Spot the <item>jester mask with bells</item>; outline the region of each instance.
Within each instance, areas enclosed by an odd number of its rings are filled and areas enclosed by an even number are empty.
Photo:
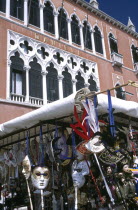
[[[29,155],[26,155],[22,162],[23,169],[22,172],[26,179],[29,179],[31,172],[31,165],[30,160],[28,156]]]
[[[88,175],[89,173],[89,168],[86,162],[87,161],[82,161],[78,163],[78,162],[79,161],[75,160],[72,165],[72,175],[73,183],[74,187],[80,188],[84,185],[85,181],[85,175]],[[90,162],[87,163],[90,165]]]
[[[35,188],[42,190],[46,188],[49,182],[50,174],[50,172],[48,168],[44,166],[45,167],[37,166],[34,168],[33,168],[31,176],[32,183]]]

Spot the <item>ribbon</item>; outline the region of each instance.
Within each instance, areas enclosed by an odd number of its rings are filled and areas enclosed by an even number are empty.
[[[40,143],[39,156],[39,165],[44,165],[44,150],[43,139],[42,128],[42,124],[40,127]]]
[[[107,90],[108,98],[108,107],[109,117],[110,131],[113,138],[115,137],[115,126],[113,112],[112,103],[111,99],[110,90]]]
[[[114,204],[114,197],[113,199],[111,191],[107,183],[103,173],[100,165],[96,154],[94,152],[94,156],[96,160],[98,166],[103,179],[105,186],[111,201],[114,206],[115,202]]]
[[[29,141],[28,134],[29,132],[27,130],[26,141],[26,155],[29,155]]]

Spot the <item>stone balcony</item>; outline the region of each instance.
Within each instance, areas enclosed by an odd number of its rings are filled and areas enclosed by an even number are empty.
[[[112,66],[115,66],[122,67],[123,63],[123,55],[119,54],[115,52],[114,51],[111,55],[112,62]]]
[[[138,62],[134,64],[134,71],[137,76],[138,73]]]

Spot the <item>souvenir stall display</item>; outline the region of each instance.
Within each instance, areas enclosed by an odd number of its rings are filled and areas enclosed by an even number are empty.
[[[107,95],[102,97],[95,93],[90,97],[90,93],[88,89],[83,89],[74,94],[60,101],[55,102],[32,112],[15,119],[8,122],[0,126],[0,135],[4,140],[3,135],[10,135],[11,132],[15,132],[15,128],[19,129],[18,136],[14,134],[5,145],[0,145],[0,208],[5,210],[17,208],[24,208],[34,210],[95,210],[106,210],[110,209],[119,210],[134,210],[138,209],[138,160],[137,133],[136,126],[130,121],[130,117],[137,119],[136,113],[138,109],[133,102],[131,106],[123,102],[119,106],[115,99],[110,95],[110,91],[107,91]],[[128,114],[128,123],[121,123],[116,120],[116,113]],[[25,129],[20,132],[20,128]]]

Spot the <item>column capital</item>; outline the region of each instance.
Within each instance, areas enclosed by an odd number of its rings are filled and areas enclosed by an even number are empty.
[[[59,12],[54,11],[53,15],[54,13],[54,16],[58,16]]]
[[[79,27],[82,28],[83,28],[83,24],[79,24]]]
[[[29,71],[30,70],[30,66],[25,65],[23,68],[24,71]]]
[[[43,75],[47,75],[48,73],[48,71],[44,70],[42,70],[41,74]]]
[[[12,62],[9,58],[7,61],[9,67],[10,65],[11,67]]]
[[[87,88],[89,88],[90,84],[89,83],[85,83],[84,86]]]
[[[62,75],[58,75],[58,80],[63,80],[64,76]]]
[[[43,9],[44,9],[45,6],[43,5],[45,4],[39,3],[39,7]]]
[[[76,84],[77,80],[76,79],[72,79],[72,83],[75,84]]]
[[[69,18],[67,18],[67,22],[70,23],[71,23],[71,19]]]

